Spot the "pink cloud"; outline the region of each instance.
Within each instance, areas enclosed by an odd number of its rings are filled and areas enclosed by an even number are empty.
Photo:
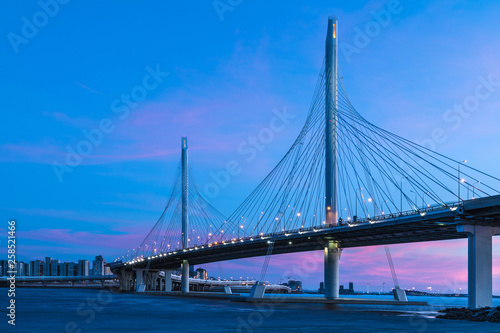
[[[112,223],[118,225],[129,224],[132,222],[137,223],[133,220],[125,220],[121,219],[109,218],[103,216],[95,215],[89,215],[88,213],[84,213],[76,211],[68,210],[37,208],[32,208],[28,209],[22,208],[6,208],[9,210],[14,211],[18,213],[30,216],[42,216],[54,218],[71,220],[76,221],[82,221],[87,222],[92,221],[93,223],[97,222],[103,224],[108,224]]]
[[[16,143],[8,143],[0,145],[0,151],[3,151],[0,158],[1,162],[10,162],[29,161],[33,163],[50,163],[55,160],[63,158],[65,155],[63,151],[55,144],[44,139],[41,143],[31,143],[24,141]]]
[[[430,242],[390,246],[397,275],[401,286],[405,288],[414,288],[425,291],[427,287],[444,292],[461,291],[466,292],[467,286],[467,239],[450,241]],[[353,281],[357,290],[365,290],[367,282],[371,284],[371,290],[378,290],[382,288],[382,282],[386,283],[386,292],[393,286],[392,277],[383,246],[348,249],[344,249],[340,264],[341,284],[346,285],[349,281]],[[319,282],[323,281],[323,251],[316,251],[272,256],[266,279],[273,282],[290,278],[297,278],[303,280],[305,287],[311,289],[318,288]],[[255,258],[203,265],[209,270],[209,274],[220,275],[221,268],[226,278],[233,275],[259,277],[264,257]],[[500,293],[500,237],[494,238],[493,265],[494,293]]]
[[[22,244],[23,253],[29,253],[29,259],[41,259],[44,255],[61,254],[88,254],[92,255],[103,254],[107,256],[109,261],[117,256],[125,254],[127,247],[131,244],[138,244],[142,241],[143,235],[135,233],[105,233],[86,231],[78,231],[70,229],[51,229],[44,228],[25,231],[18,231],[19,238],[40,242],[41,239],[48,245],[26,245]],[[32,251],[32,248],[39,248],[44,250],[43,252],[37,251]]]

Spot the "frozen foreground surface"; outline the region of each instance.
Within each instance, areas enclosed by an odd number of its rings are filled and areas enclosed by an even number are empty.
[[[458,321],[433,318],[439,309],[452,306],[462,306],[467,303],[465,298],[416,297],[411,300],[426,301],[433,305],[428,307],[370,306],[355,305],[329,306],[319,304],[257,305],[203,299],[199,300],[142,295],[114,294],[108,291],[71,289],[36,289],[18,288],[16,292],[16,326],[7,325],[6,311],[7,289],[0,289],[2,295],[0,332],[160,332],[282,332],[286,331],[299,332],[327,331],[362,332],[500,332],[499,323]],[[494,299],[494,305],[500,305],[499,299]]]

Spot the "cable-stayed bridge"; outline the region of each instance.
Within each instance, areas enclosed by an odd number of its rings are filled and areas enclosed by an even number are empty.
[[[151,279],[159,270],[165,270],[167,280],[171,271],[182,267],[182,292],[189,292],[189,265],[266,255],[260,278],[263,282],[271,255],[321,249],[325,251],[325,298],[332,299],[339,298],[339,264],[342,248],[464,238],[469,238],[469,307],[491,306],[492,294],[492,237],[500,233],[500,179],[472,167],[465,161],[458,161],[423,147],[375,125],[364,118],[351,102],[339,74],[337,61],[338,25],[336,18],[329,18],[328,23],[325,59],[319,74],[306,121],[296,140],[285,155],[266,177],[227,218],[204,199],[198,190],[189,170],[187,138],[182,138],[182,157],[168,202],[159,220],[140,245],[111,265],[121,282],[121,288],[125,290],[144,290],[145,279]]]

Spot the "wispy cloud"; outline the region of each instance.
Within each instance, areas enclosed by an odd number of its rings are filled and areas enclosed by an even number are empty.
[[[73,81],[74,83],[78,85],[84,89],[96,94],[102,95],[106,95],[104,93],[93,89],[82,83],[77,81]]]
[[[63,112],[53,111],[49,111],[45,110],[42,114],[46,117],[50,119],[56,120],[58,122],[63,125],[69,125],[78,128],[88,128],[97,125],[97,122],[88,117],[82,117],[84,116],[77,117],[73,117]]]

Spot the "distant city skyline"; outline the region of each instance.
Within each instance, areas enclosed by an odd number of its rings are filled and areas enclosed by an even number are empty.
[[[12,271],[17,276],[94,276],[111,275],[110,267],[105,267],[106,261],[102,255],[97,255],[92,262],[86,259],[79,259],[77,263],[73,262],[62,262],[58,259],[53,259],[53,257],[45,257],[44,260],[37,259],[26,262],[18,259],[15,263],[15,269],[11,269],[8,264],[8,260],[0,259],[0,276],[10,276]]]

